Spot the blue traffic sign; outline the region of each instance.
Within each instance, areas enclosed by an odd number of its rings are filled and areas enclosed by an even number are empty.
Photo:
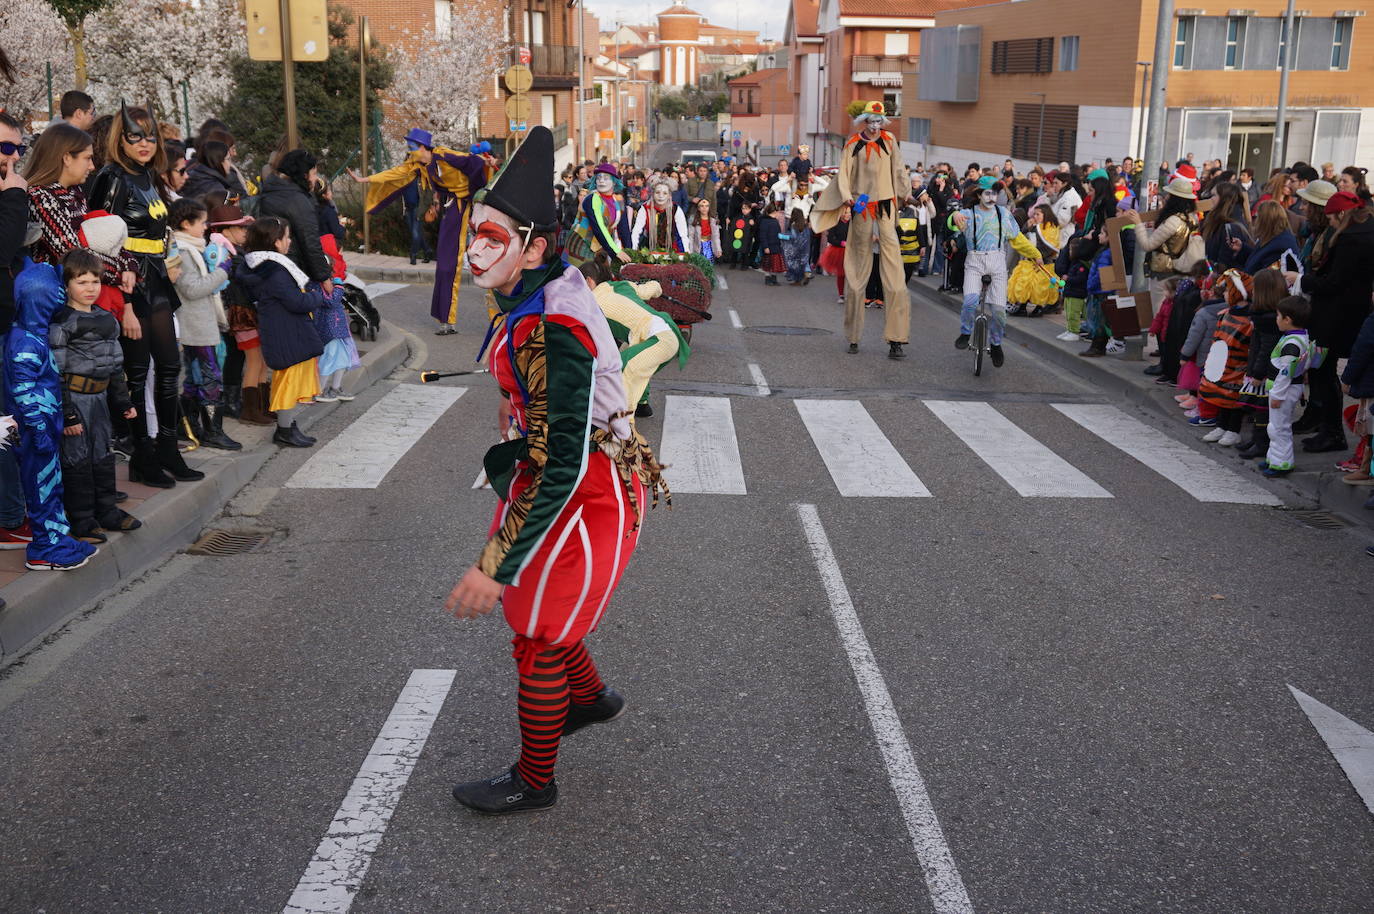
[[[785,155],[789,153],[791,148],[789,144],[785,144],[779,147],[780,154]]]
[[[738,130],[734,130],[732,134],[733,138],[739,140],[742,136],[742,131]]]

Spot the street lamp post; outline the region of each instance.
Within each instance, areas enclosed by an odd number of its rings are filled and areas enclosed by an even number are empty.
[[[1146,115],[1148,108],[1148,91],[1151,62],[1147,61],[1138,61],[1137,66],[1142,67],[1143,71],[1141,83],[1141,96],[1140,111],[1138,121],[1138,141],[1136,145],[1136,159],[1141,161],[1145,141]]]
[[[1272,167],[1282,168],[1286,160],[1286,145],[1288,133],[1286,123],[1289,83],[1289,75],[1293,65],[1296,47],[1295,22],[1295,7],[1294,0],[1288,0],[1285,18],[1283,27],[1285,31],[1284,53],[1281,62],[1281,72],[1278,101],[1276,112],[1275,139],[1272,156]]]

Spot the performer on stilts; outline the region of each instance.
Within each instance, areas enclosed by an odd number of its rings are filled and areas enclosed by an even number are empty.
[[[355,180],[368,185],[365,206],[373,215],[403,195],[406,188],[419,178],[421,185],[434,191],[441,214],[435,260],[435,281],[432,294],[431,314],[439,325],[435,335],[456,334],[457,307],[461,280],[461,263],[466,250],[472,195],[485,186],[489,161],[484,155],[465,153],[435,145],[430,132],[415,127],[405,136],[408,152],[406,160],[396,167],[365,177],[350,170]]]
[[[812,227],[819,234],[838,223],[841,206],[853,210],[845,252],[845,329],[851,354],[858,352],[865,316],[865,292],[874,263],[873,250],[875,239],[879,249],[880,272],[885,299],[885,334],[891,359],[905,359],[903,347],[909,340],[910,308],[896,226],[899,193],[903,200],[910,190],[897,139],[884,128],[890,124],[882,102],[870,102],[854,123],[855,133],[846,141],[836,179],[823,191],[811,215]]]
[[[504,398],[500,420],[518,435],[489,449],[483,464],[499,502],[484,549],[450,594],[444,608],[463,619],[490,612],[499,600],[511,629],[519,680],[517,707],[523,747],[516,765],[491,777],[458,784],[452,792],[461,804],[481,813],[497,814],[548,809],[558,800],[555,770],[561,738],[591,724],[608,722],[622,715],[626,700],[603,683],[582,640],[601,622],[611,596],[637,544],[647,499],[667,492],[650,449],[630,426],[619,353],[608,325],[582,275],[558,258],[555,245],[558,216],[553,203],[553,138],[548,128],[536,126],[491,183],[474,198],[475,236],[467,254],[475,284],[493,290],[500,310],[482,347]]]

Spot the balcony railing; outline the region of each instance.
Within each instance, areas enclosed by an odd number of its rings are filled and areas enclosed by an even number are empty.
[[[899,75],[906,71],[914,69],[915,65],[903,57],[856,55],[852,59],[851,71],[856,81],[867,81],[870,74],[894,74]]]
[[[561,123],[552,129],[554,150],[558,150],[568,143],[569,137],[569,125],[566,123]]]
[[[528,65],[536,77],[543,75],[560,76],[576,76],[578,69],[578,49],[574,46],[552,45],[534,45],[529,47],[531,59]],[[519,63],[518,49],[512,49],[509,63]]]

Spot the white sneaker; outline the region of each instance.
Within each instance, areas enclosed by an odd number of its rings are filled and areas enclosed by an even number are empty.
[[[1202,441],[1210,443],[1219,443],[1222,438],[1227,432],[1223,429],[1219,427],[1215,427],[1206,435],[1202,439]]]
[[[1105,351],[1109,354],[1120,354],[1126,351],[1126,345],[1123,341],[1112,339],[1107,343]]]
[[[337,397],[333,395],[332,391],[326,390],[315,396],[314,402],[319,403],[331,403],[337,401]]]
[[[1239,432],[1231,431],[1226,431],[1216,442],[1219,446],[1226,447],[1234,447],[1241,440],[1241,436]]]
[[[1077,342],[1079,338],[1077,334],[1071,331],[1066,331],[1057,335],[1056,339],[1067,342]]]
[[[351,402],[355,400],[355,396],[347,394],[342,389],[335,389],[333,393],[336,398],[341,402]]]

